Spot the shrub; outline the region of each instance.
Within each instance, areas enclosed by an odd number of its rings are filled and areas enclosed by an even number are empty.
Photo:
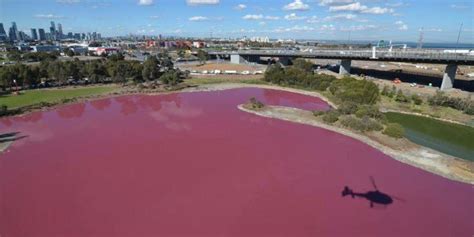
[[[396,139],[404,137],[405,131],[403,127],[400,124],[396,123],[388,123],[383,132],[383,134],[387,135],[391,137],[398,138]]]
[[[415,103],[413,104],[420,105],[421,105],[423,101],[421,97],[419,95],[415,94],[414,93],[411,97],[411,100]]]
[[[8,107],[5,105],[0,105],[0,116],[3,116],[8,115]]]
[[[455,98],[446,96],[443,92],[439,91],[436,94],[428,99],[428,103],[431,105],[435,106],[439,106],[450,107],[464,112],[471,115],[474,114],[474,101],[469,97],[468,97],[464,99],[460,98]]]
[[[337,121],[338,121],[340,113],[336,110],[330,110],[324,114],[322,118],[324,122],[329,123],[331,124],[336,122]]]
[[[399,90],[398,91],[395,97],[395,101],[405,103],[409,102],[409,98],[404,95],[402,90],[401,89]]]
[[[373,105],[360,105],[355,113],[355,115],[359,118],[367,117],[375,119],[382,119],[384,118],[384,114],[381,112],[380,112],[378,107]]]
[[[255,109],[260,109],[264,107],[264,104],[256,99],[257,98],[254,97],[250,98],[250,103],[252,108]]]
[[[317,110],[315,111],[313,111],[313,115],[317,117],[318,116],[324,115],[326,112],[325,111]]]
[[[375,131],[373,130],[379,131],[383,129],[383,128],[382,124],[377,121],[366,116],[362,118],[358,118],[353,116],[346,116],[342,118],[341,119],[341,124],[346,127],[359,131],[365,132],[366,131]]]
[[[351,114],[355,113],[358,109],[358,105],[356,103],[349,101],[341,104],[338,109],[341,114]]]
[[[381,95],[385,96],[389,96],[390,92],[389,87],[388,85],[385,85],[382,90],[381,93]]]
[[[343,102],[351,101],[360,104],[375,104],[379,99],[380,95],[378,86],[374,83],[370,81],[366,80],[359,80],[349,77],[345,77],[342,79],[333,81],[329,88],[330,92]]]

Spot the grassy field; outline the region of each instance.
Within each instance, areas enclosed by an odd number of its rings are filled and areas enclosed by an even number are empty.
[[[385,96],[381,96],[381,100],[379,104],[382,108],[401,111],[418,113],[427,115],[431,116],[435,118],[440,118],[452,120],[457,121],[470,126],[474,126],[474,120],[473,116],[465,114],[464,112],[447,107],[435,106],[430,106],[425,100],[422,105],[417,105],[410,103],[403,103],[397,102]]]
[[[108,93],[116,89],[116,86],[93,86],[89,87],[76,88],[54,89],[28,90],[22,92],[20,95],[10,95],[0,96],[0,105],[6,105],[10,109],[22,107],[41,103],[42,102],[49,102],[47,103],[59,102],[65,99],[70,99],[78,97],[82,97]]]
[[[445,122],[430,118],[419,116],[396,113],[386,113],[387,119],[391,122],[395,122],[400,124],[405,128],[406,132],[405,136],[410,140],[418,144],[435,149],[448,154],[472,161],[474,160],[474,139],[474,128],[466,126]]]
[[[208,77],[204,77],[200,78],[194,78],[185,80],[184,83],[188,85],[202,85],[207,84],[228,83],[239,83],[258,84],[268,84],[268,83],[260,79],[246,79],[228,78],[212,77],[206,78]]]

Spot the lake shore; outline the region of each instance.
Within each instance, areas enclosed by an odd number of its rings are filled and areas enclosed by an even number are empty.
[[[289,121],[322,128],[342,134],[351,137],[367,144],[379,150],[385,154],[399,161],[441,176],[454,180],[470,184],[474,184],[474,164],[470,162],[415,144],[405,139],[401,139],[399,142],[378,136],[374,134],[362,134],[346,129],[326,124],[318,120],[313,116],[312,112],[299,109],[277,106],[267,106],[263,109],[258,111],[245,108],[241,105],[239,109],[261,116]],[[138,94],[155,95],[188,92],[199,92],[225,90],[241,88],[258,88],[278,90],[301,94],[320,98],[334,108],[338,107],[319,92],[309,91],[272,85],[265,85],[242,83],[220,83],[218,84],[210,84],[200,85],[193,87],[182,88],[179,90],[166,91],[162,90],[134,90],[124,89],[111,93],[79,98],[71,100],[65,103],[60,102],[51,106],[43,107],[36,107],[28,110],[18,116],[37,111],[45,111],[52,110],[64,105],[89,101],[105,98],[110,98],[128,95]],[[0,148],[0,152],[6,150],[11,143],[4,143]]]
[[[278,106],[265,106],[264,108],[256,110],[247,108],[245,105],[238,105],[240,110],[260,116],[277,119],[318,127],[351,137],[364,143],[401,162],[421,169],[444,177],[453,180],[470,184],[474,184],[474,175],[473,171],[474,165],[470,162],[424,147],[418,145],[411,142],[406,139],[393,139],[388,137],[382,138],[373,134],[364,134],[343,128],[327,124],[320,121],[309,111],[293,108]]]

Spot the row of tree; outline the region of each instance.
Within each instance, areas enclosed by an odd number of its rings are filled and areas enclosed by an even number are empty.
[[[0,85],[4,90],[13,86],[19,86],[25,88],[34,88],[48,84],[57,85],[64,85],[69,83],[84,82],[91,83],[114,82],[124,82],[128,80],[132,80],[136,82],[157,80],[166,75],[163,79],[167,84],[176,84],[183,75],[181,71],[174,69],[173,63],[170,57],[165,53],[154,56],[149,56],[146,61],[142,63],[135,61],[124,60],[124,56],[120,54],[108,56],[108,58],[88,61],[81,61],[77,59],[71,61],[43,60],[37,65],[30,65],[18,64],[0,67]]]

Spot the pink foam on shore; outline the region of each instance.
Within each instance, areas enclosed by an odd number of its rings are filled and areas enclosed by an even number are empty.
[[[267,104],[291,106],[310,110],[330,108],[326,103],[316,98],[285,92],[252,88],[210,92],[181,93],[155,96],[126,96],[64,106],[48,112],[37,112],[22,116],[0,120],[0,133],[17,132],[28,137],[18,140],[0,156],[0,236],[472,236],[474,232],[474,190],[472,185],[455,182],[401,163],[358,141],[324,129],[261,117],[238,110],[236,105],[244,103],[254,96]],[[340,196],[345,185],[358,192],[374,190],[368,176],[373,176],[380,191],[404,200],[396,199],[390,206],[370,208],[368,200]]]

